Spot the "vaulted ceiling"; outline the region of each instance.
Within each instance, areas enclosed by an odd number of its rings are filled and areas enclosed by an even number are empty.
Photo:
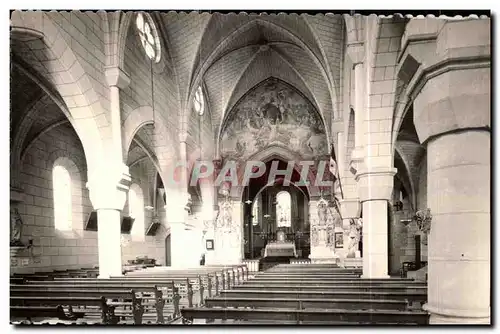
[[[214,135],[218,135],[225,115],[246,92],[258,83],[271,76],[276,77],[296,87],[311,101],[324,117],[329,129],[340,91],[344,34],[344,21],[340,15],[306,15],[285,14],[273,15],[261,14],[173,13],[157,14],[156,18],[167,43],[167,47],[177,74],[182,107],[186,107],[194,91],[199,84],[204,84],[211,113]]]

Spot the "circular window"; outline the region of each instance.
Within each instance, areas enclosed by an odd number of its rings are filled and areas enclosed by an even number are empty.
[[[199,86],[195,94],[193,101],[194,108],[195,110],[200,116],[204,114],[204,101],[203,92],[201,86]]]
[[[148,14],[138,13],[136,19],[136,25],[141,43],[144,49],[147,56],[152,60],[159,63],[160,57],[160,45],[153,22],[151,18]]]

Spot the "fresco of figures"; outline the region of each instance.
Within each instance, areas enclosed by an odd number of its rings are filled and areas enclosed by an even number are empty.
[[[328,154],[327,141],[324,124],[314,106],[295,89],[289,85],[275,78],[270,78],[254,88],[241,99],[230,112],[222,132],[221,151],[223,158],[238,160],[246,160],[254,154],[270,146],[281,146],[305,158],[312,158],[319,155]]]

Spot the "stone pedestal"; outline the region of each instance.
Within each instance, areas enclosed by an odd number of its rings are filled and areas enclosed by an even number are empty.
[[[311,252],[309,256],[311,263],[338,263],[339,256],[335,252],[333,236],[328,235],[328,231],[334,232],[333,219],[327,219],[328,213],[320,212],[322,205],[327,205],[327,203],[324,199],[312,200],[309,203],[309,216],[311,232],[310,231],[311,241]]]
[[[206,265],[232,265],[242,263],[244,253],[243,232],[243,204],[239,201],[229,199],[228,201],[223,200],[219,202],[219,214],[215,223],[214,234],[214,251],[208,251],[210,253],[206,258]]]

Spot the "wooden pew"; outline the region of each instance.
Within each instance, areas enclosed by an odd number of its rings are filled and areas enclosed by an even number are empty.
[[[16,277],[20,277],[26,279],[28,279],[34,281],[46,281],[53,280],[54,277],[51,275],[32,274],[24,274],[14,273],[13,276]]]
[[[181,310],[183,320],[183,324],[192,324],[194,319],[219,319],[254,320],[258,321],[267,320],[286,322],[292,322],[297,324],[306,323],[329,323],[336,322],[361,324],[359,323],[380,324],[428,324],[429,315],[425,312],[415,311],[374,310],[334,310],[308,309],[304,310],[294,309],[277,309],[273,308],[257,309],[214,308],[186,308]]]
[[[355,299],[370,299],[385,300],[389,299],[396,300],[406,300],[414,302],[425,302],[427,299],[427,292],[416,292],[386,291],[382,292],[360,291],[344,291],[346,290],[334,291],[310,290],[306,291],[302,290],[298,291],[293,290],[279,291],[274,290],[270,291],[260,290],[247,290],[233,289],[231,290],[222,290],[219,297],[231,297],[238,298],[245,297],[268,298],[285,298],[332,299],[352,298]]]
[[[32,323],[32,318],[42,317],[45,318],[57,318],[63,320],[68,320],[63,308],[61,305],[53,306],[14,306],[10,305],[10,318],[23,318],[27,319],[29,323]]]
[[[25,278],[23,277],[12,277],[11,275],[10,279],[10,283],[13,284],[24,284],[25,282]]]
[[[399,300],[351,299],[329,299],[285,298],[275,298],[271,299],[267,298],[245,297],[212,297],[205,300],[205,307],[230,307],[269,308],[281,308],[304,309],[312,308],[316,309],[320,308],[325,309],[356,309],[361,310],[366,309],[393,310],[407,310],[409,306],[408,302]]]
[[[38,289],[32,290],[28,289],[24,290],[20,289],[11,289],[10,293],[11,297],[11,303],[16,296],[20,303],[23,298],[28,298],[31,300],[37,300],[44,305],[47,303],[61,300],[66,301],[72,297],[76,298],[83,297],[103,297],[109,300],[123,300],[118,302],[113,301],[108,302],[108,306],[114,306],[116,311],[116,307],[129,307],[131,310],[131,314],[122,312],[117,316],[132,316],[134,320],[134,324],[141,324],[144,310],[141,298],[137,298],[135,292],[132,290],[121,290],[105,289],[85,290],[52,287],[45,289]],[[71,304],[67,306],[75,307],[80,305]],[[62,304],[60,301],[58,305]]]
[[[284,277],[289,278],[293,278],[298,277],[303,278],[307,277],[308,278],[315,278],[319,279],[328,278],[360,278],[360,274],[324,274],[326,273],[319,274],[309,273],[303,272],[305,273],[272,273],[264,272],[262,273],[256,274],[254,278],[259,278],[263,277],[276,278]]]
[[[83,313],[74,311],[74,307],[99,307],[101,314],[101,320],[103,324],[117,324],[119,319],[114,315],[115,307],[107,304],[105,297],[92,297],[94,296],[80,297],[50,296],[41,296],[45,292],[39,291],[37,295],[25,294],[15,295],[10,297],[11,311],[13,307],[17,309],[15,314],[11,314],[11,317],[24,317],[28,318],[37,317],[57,317],[62,320],[75,320],[82,317]],[[51,315],[49,309],[61,308],[62,313],[58,313],[58,316]],[[63,305],[69,306],[69,315],[64,312]],[[35,313],[39,309],[42,313]]]
[[[46,291],[54,291],[75,289],[80,290],[86,290],[94,292],[120,290],[132,290],[143,300],[142,304],[146,312],[148,310],[146,301],[153,301],[152,305],[156,314],[156,323],[160,324],[165,323],[164,310],[165,304],[173,305],[173,313],[166,317],[172,319],[180,316],[179,300],[178,289],[171,283],[169,287],[171,291],[170,298],[168,298],[168,293],[162,293],[167,290],[160,288],[157,284],[140,283],[134,284],[130,282],[112,282],[104,280],[95,280],[86,283],[80,282],[73,282],[64,280],[63,283],[55,281],[40,283],[34,284],[18,285],[10,285],[11,293],[15,294],[19,292],[28,294],[35,293],[43,294]],[[169,300],[169,304],[165,302]],[[143,313],[143,318],[146,316]]]
[[[119,285],[126,286],[133,286],[156,285],[160,290],[164,290],[166,288],[172,291],[175,286],[176,292],[173,296],[179,295],[179,304],[182,304],[182,298],[186,299],[188,307],[192,307],[195,305],[203,305],[205,286],[208,286],[209,296],[211,296],[212,285],[211,284],[212,278],[208,277],[204,278],[209,282],[205,285],[203,282],[203,278],[199,276],[191,277],[159,277],[155,278],[143,277],[124,277],[112,277],[106,280],[94,279],[78,279],[74,280],[61,278],[54,281],[61,283],[68,284],[68,282],[73,285],[86,284],[98,284],[104,286],[115,286]],[[193,289],[193,283],[196,283],[197,289]],[[216,290],[218,291],[218,286],[216,283]],[[195,295],[195,291],[199,292]]]
[[[311,290],[332,292],[337,291],[353,291],[382,292],[386,291],[389,292],[393,291],[402,292],[418,292],[427,293],[427,287],[425,286],[398,285],[394,284],[382,285],[342,285],[338,284],[332,285],[324,285],[320,286],[301,284],[303,285],[291,284],[271,285],[254,283],[256,284],[251,284],[241,285],[236,288],[239,290],[251,290],[274,291],[309,291]]]
[[[179,278],[184,277],[191,277],[199,275],[216,275],[226,282],[228,283],[228,287],[239,283],[243,281],[245,276],[230,268],[222,269],[213,268],[195,269],[170,269],[166,270],[163,268],[155,268],[155,270],[141,271],[128,274],[127,277],[151,277],[155,278],[168,277],[175,277]]]
[[[257,276],[251,279],[252,282],[261,281],[287,282],[309,282],[313,284],[324,282],[334,283],[349,282],[389,283],[395,283],[414,282],[414,280],[410,279],[395,278],[379,279],[373,279],[355,278],[351,277],[347,278],[328,278],[306,277],[291,277],[281,276],[277,277],[273,276]]]
[[[391,286],[420,287],[427,287],[427,282],[412,281],[406,282],[402,281],[390,282],[392,281],[381,282],[367,281],[359,279],[351,280],[341,280],[343,281],[329,280],[325,281],[321,280],[314,280],[314,281],[305,279],[303,280],[286,281],[284,280],[252,280],[247,281],[238,286],[238,288],[251,285],[262,285],[272,287],[281,287],[285,285],[308,286],[313,286],[319,288],[325,286],[357,286],[364,287]]]
[[[180,272],[178,273],[165,273],[147,276],[135,276],[111,277],[112,280],[130,279],[137,280],[145,280],[149,281],[153,280],[158,281],[175,281],[180,290],[181,297],[185,294],[189,297],[193,295],[194,291],[199,291],[200,301],[201,305],[203,302],[204,290],[208,290],[208,295],[211,296],[213,287],[215,286],[215,294],[218,294],[219,289],[230,288],[234,285],[230,275],[226,275],[222,272],[198,273],[184,273]],[[190,283],[186,285],[186,279]],[[187,290],[183,290],[185,284]]]

